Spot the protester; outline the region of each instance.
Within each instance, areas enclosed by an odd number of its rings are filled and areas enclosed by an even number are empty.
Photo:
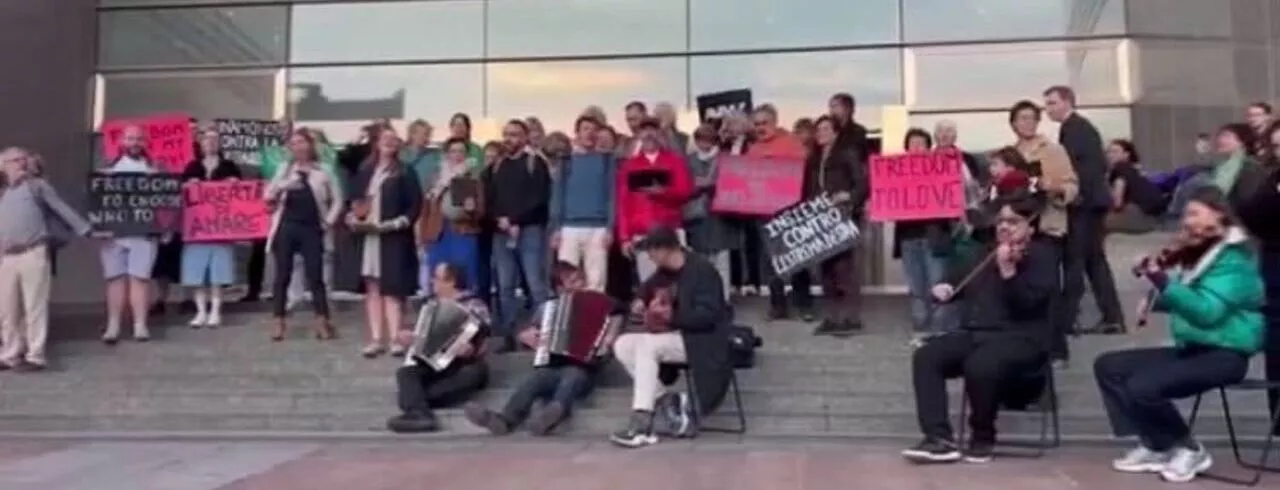
[[[829,116],[820,117],[815,126],[815,147],[806,160],[801,189],[801,199],[811,199],[820,195],[827,195],[836,205],[845,207],[855,222],[861,222],[865,203],[870,191],[869,180],[865,169],[852,149],[839,147],[836,122]],[[824,318],[815,331],[814,335],[844,336],[862,330],[861,311],[861,271],[858,266],[860,249],[854,249],[839,254],[822,262],[819,268],[827,304],[824,309]]]
[[[426,189],[422,212],[418,222],[418,237],[424,245],[426,261],[426,282],[422,285],[430,291],[430,271],[434,271],[439,265],[447,263],[459,268],[467,284],[488,284],[482,279],[490,261],[481,252],[480,242],[484,234],[485,198],[484,185],[481,179],[468,172],[467,143],[460,139],[451,139],[445,143],[445,160],[440,171]]]
[[[422,119],[417,119],[410,123],[407,130],[408,138],[399,155],[400,162],[406,167],[414,171],[423,187],[429,182],[433,182],[435,175],[439,168],[442,157],[442,150],[432,142],[433,128],[428,122]]]
[[[106,285],[107,323],[102,341],[113,346],[119,339],[122,317],[127,303],[132,314],[134,339],[141,342],[150,340],[148,317],[150,302],[150,279],[156,256],[157,238],[153,236],[118,236],[104,244],[100,251]],[[108,173],[149,174],[158,172],[146,154],[145,130],[138,126],[129,126],[123,130],[118,158],[102,171]]]
[[[459,112],[454,114],[449,120],[450,139],[459,139],[465,142],[467,147],[467,159],[469,168],[474,171],[483,168],[487,159],[486,150],[472,141],[472,123],[470,118],[467,114]]]
[[[690,138],[688,134],[680,131],[677,126],[677,114],[673,105],[667,102],[660,102],[654,106],[654,116],[659,122],[661,136],[665,142],[665,147],[674,152],[685,156],[689,150]]]
[[[753,220],[745,225],[746,239],[754,242],[758,268],[769,277],[768,288],[770,301],[769,318],[773,320],[789,319],[792,313],[786,289],[788,282],[791,287],[791,302],[799,312],[803,321],[810,322],[814,321],[813,300],[811,288],[812,278],[808,270],[802,270],[795,273],[787,281],[772,274],[772,266],[768,264],[768,254],[765,246],[766,236],[763,225],[767,218]],[[755,108],[752,115],[754,134],[753,142],[747,150],[746,155],[757,159],[774,161],[779,164],[804,162],[808,155],[808,150],[798,138],[779,126],[776,108],[768,103]]]
[[[901,258],[910,297],[911,318],[914,331],[911,344],[916,347],[929,337],[951,330],[954,321],[953,306],[944,304],[935,305],[929,299],[929,288],[943,280],[947,269],[947,259],[952,252],[953,220],[945,219],[928,219],[924,220],[895,222],[893,238],[894,258]],[[925,153],[931,151],[933,142],[929,133],[919,128],[912,128],[907,131],[903,144],[906,153]]]
[[[693,133],[693,149],[686,159],[694,185],[694,195],[683,208],[683,225],[691,249],[707,258],[720,274],[727,300],[731,290],[731,275],[730,250],[735,243],[740,243],[741,239],[736,228],[730,226],[722,216],[711,211],[711,202],[714,197],[719,167],[717,161],[720,151],[716,128],[713,124],[703,123]]]
[[[866,128],[854,120],[856,109],[856,99],[848,93],[836,93],[828,101],[829,114],[837,124],[838,135],[837,144],[840,148],[854,151],[865,164],[871,153],[869,147]]]
[[[1280,122],[1274,122],[1266,134],[1266,140],[1271,148],[1268,159],[1261,162],[1262,175],[1258,179],[1258,184],[1254,193],[1236,206],[1236,210],[1243,224],[1257,241],[1261,275],[1264,282],[1265,304],[1262,311],[1265,318],[1265,338],[1264,342],[1266,379],[1271,382],[1280,382],[1280,226],[1275,225],[1280,222]],[[1280,406],[1280,394],[1273,392],[1268,394],[1270,410],[1274,413]]]
[[[622,160],[636,156],[640,151],[641,142],[639,135],[642,123],[649,119],[648,108],[643,102],[637,101],[632,101],[627,104],[624,109],[624,118],[631,135],[622,135],[618,141],[618,155]]]
[[[1107,157],[1111,167],[1108,178],[1111,189],[1112,209],[1107,218],[1106,231],[1113,232],[1141,233],[1155,229],[1153,218],[1161,217],[1168,207],[1168,201],[1159,188],[1142,174],[1139,156],[1134,144],[1126,139],[1116,139],[1111,141],[1107,148]]]
[[[598,150],[596,144],[597,122],[583,115],[576,121],[577,149],[562,168],[556,184],[557,206],[552,208],[553,220],[556,224],[552,242],[556,246],[558,260],[581,268],[585,276],[587,289],[605,292],[609,268],[609,255],[615,221],[614,213],[617,187],[617,164],[613,153]]]
[[[726,222],[737,239],[730,245],[731,282],[740,294],[745,296],[764,292],[764,285],[761,253],[758,240],[750,239],[754,232],[751,228],[754,224],[753,220],[734,217],[726,217]],[[737,156],[745,154],[752,144],[752,122],[749,115],[738,112],[731,112],[721,118],[719,130],[720,154],[730,156]]]
[[[541,120],[535,116],[529,116],[524,119],[525,124],[528,129],[528,143],[532,148],[540,150],[544,149],[545,140],[547,132]]]
[[[1252,156],[1260,158],[1265,156],[1271,148],[1266,139],[1268,129],[1272,124],[1274,120],[1273,113],[1273,106],[1266,102],[1259,101],[1249,105],[1246,110],[1246,122],[1256,137],[1253,145],[1249,147],[1249,152]]]
[[[221,326],[222,289],[234,282],[234,245],[226,243],[189,243],[183,247],[181,259],[181,285],[192,289],[196,312],[189,324],[193,328]],[[200,157],[187,164],[181,176],[183,181],[191,185],[201,182],[211,182],[241,179],[240,167],[221,154],[219,133],[212,128],[199,133]]]
[[[647,255],[635,254],[635,246],[650,230],[660,226],[677,230],[677,234],[684,240],[684,232],[678,228],[682,225],[682,208],[693,193],[693,182],[683,156],[663,148],[659,124],[655,119],[647,119],[636,126],[639,153],[622,163],[618,171],[615,209],[617,234],[624,253],[634,258],[638,278],[642,282],[656,271],[656,265],[648,259]]]
[[[792,133],[806,148],[810,148],[815,145],[815,124],[813,119],[809,118],[800,118],[795,121],[792,128]]]
[[[1223,126],[1216,132],[1216,163],[1210,172],[1208,183],[1224,193],[1233,205],[1237,205],[1249,195],[1253,187],[1258,181],[1258,164],[1251,156],[1251,149],[1255,148],[1257,137],[1250,127],[1242,123],[1231,123]]]

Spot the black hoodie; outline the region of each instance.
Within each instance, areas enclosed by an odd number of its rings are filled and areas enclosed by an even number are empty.
[[[998,332],[1024,336],[1038,347],[1047,348],[1051,333],[1050,310],[1051,300],[1058,289],[1058,259],[1055,246],[1047,238],[1036,236],[1028,245],[1023,258],[1018,264],[1015,275],[1008,279],[1001,278],[995,258],[985,264],[959,292],[955,298],[960,313],[961,329],[978,332]],[[965,261],[949,273],[945,282],[954,286],[960,282],[996,249],[996,244],[988,244],[981,253],[970,254]]]

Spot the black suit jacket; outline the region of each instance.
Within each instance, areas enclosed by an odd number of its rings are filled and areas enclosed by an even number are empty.
[[[1088,120],[1074,111],[1060,126],[1059,142],[1068,153],[1079,183],[1079,199],[1077,205],[1081,208],[1095,210],[1103,210],[1111,208],[1111,198],[1107,182],[1108,167],[1102,138],[1094,125]]]

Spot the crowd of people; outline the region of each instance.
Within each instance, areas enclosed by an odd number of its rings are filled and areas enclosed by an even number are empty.
[[[362,356],[403,355],[414,337],[406,331],[406,301],[420,291],[467,306],[486,326],[445,370],[410,361],[396,373],[400,413],[387,422],[391,431],[436,431],[435,406],[462,402],[489,382],[484,358],[538,344],[535,309],[561,294],[582,290],[606,291],[645,322],[611,341],[613,354],[634,380],[631,418],[610,440],[630,448],[654,443],[658,433],[689,434],[697,413],[710,413],[724,397],[732,367],[727,357],[732,295],[768,290],[770,320],[797,316],[816,325],[815,334],[844,337],[862,330],[859,252],[845,251],[816,266],[826,305],[816,307],[807,270],[784,279],[769,273],[760,220],[712,211],[720,155],[804,162],[800,200],[826,194],[861,224],[870,191],[868,160],[874,152],[850,94],[834,94],[824,115],[781,128],[776,108],[768,104],[681,132],[671,104],[625,106],[626,134],[614,128],[598,107],[587,107],[569,134],[547,133],[537,118],[513,119],[503,126],[501,141],[473,142],[469,116],[457,113],[448,123],[449,138],[438,144],[428,121],[413,121],[402,138],[388,121],[374,121],[353,144],[335,148],[314,128],[291,128],[284,143],[263,148],[256,177],[264,180],[271,225],[267,239],[253,244],[246,302],[260,299],[268,261],[274,269],[271,340],[284,340],[293,303],[310,294],[316,339],[333,339],[329,289],[363,294],[367,334]],[[1041,380],[1016,377],[1068,359],[1068,333],[1121,333],[1128,330],[1104,246],[1109,219],[1135,209],[1146,215],[1179,214],[1179,243],[1134,268],[1153,285],[1152,304],[1169,313],[1174,347],[1113,352],[1096,360],[1095,372],[1117,435],[1139,435],[1141,446],[1114,463],[1117,471],[1156,471],[1169,481],[1189,481],[1212,463],[1170,401],[1244,378],[1250,356],[1268,346],[1268,376],[1280,380],[1280,313],[1265,308],[1280,301],[1280,180],[1280,126],[1265,103],[1250,106],[1248,123],[1224,125],[1214,136],[1213,157],[1170,189],[1143,172],[1131,141],[1106,141],[1078,110],[1071,87],[1048,87],[1041,102],[1019,101],[1009,109],[1010,145],[988,152],[963,152],[955,123],[943,121],[931,132],[913,127],[902,142],[903,152],[960,151],[967,211],[963,218],[898,222],[894,227],[894,255],[901,258],[910,293],[914,351],[912,372],[923,442],[903,453],[916,462],[985,461],[993,454],[996,411],[1018,378],[1018,393],[1039,393]],[[192,289],[195,328],[222,324],[222,289],[234,280],[232,244],[183,244],[180,236],[113,236],[94,229],[39,176],[38,157],[18,147],[0,152],[0,253],[1,368],[29,371],[44,369],[50,277],[56,249],[78,235],[99,241],[107,304],[103,342],[118,343],[127,309],[135,341],[147,341],[155,287],[175,282]],[[467,419],[497,435],[523,425],[539,435],[549,433],[572,413],[573,403],[588,393],[599,367],[563,359],[534,370],[500,411],[468,404]],[[193,125],[199,151],[181,175],[184,181],[256,178],[222,155],[216,131]],[[115,173],[160,172],[148,158],[143,130],[130,126],[121,137],[120,157],[98,170]],[[963,376],[971,409],[969,441],[956,441],[948,421],[945,379]],[[1101,324],[1084,328],[1075,325],[1087,278],[1102,312]],[[688,365],[698,396],[664,393],[675,363]],[[1039,131],[1043,116],[1062,125],[1056,139]]]

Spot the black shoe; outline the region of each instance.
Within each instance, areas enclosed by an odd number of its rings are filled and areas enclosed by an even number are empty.
[[[965,462],[978,464],[990,462],[994,454],[994,444],[987,442],[971,441],[963,453],[963,458]]]
[[[916,463],[950,463],[960,461],[963,456],[957,445],[949,440],[934,438],[927,438],[919,444],[902,451],[903,458]]]
[[[526,424],[529,431],[532,435],[539,436],[544,436],[550,434],[564,419],[567,412],[564,406],[560,403],[555,401],[551,401],[533,411]]]
[[[802,308],[800,312],[800,317],[803,322],[810,323],[816,320],[816,317],[814,313],[811,309]]]
[[[256,291],[249,291],[242,297],[235,302],[240,303],[255,303],[261,301],[261,296],[260,292]]]
[[[634,411],[626,429],[614,433],[610,435],[610,441],[619,446],[629,448],[639,448],[644,446],[656,444],[658,440],[657,436],[653,434],[652,428],[653,416],[652,412],[638,411]]]
[[[787,308],[783,307],[770,307],[768,314],[768,321],[786,320],[790,318],[790,313]]]
[[[838,323],[829,319],[825,319],[812,331],[814,336],[831,335],[838,327]]]
[[[43,364],[33,363],[26,361],[20,361],[12,368],[16,372],[22,372],[27,373],[43,371],[47,367]]]
[[[433,413],[429,412],[423,413],[407,413],[393,417],[387,421],[387,428],[391,431],[397,433],[419,433],[434,432],[440,429],[439,423]]]
[[[1106,335],[1115,335],[1127,333],[1124,325],[1119,323],[1104,322],[1100,322],[1090,329],[1084,329],[1079,332],[1083,334]]]
[[[830,334],[836,337],[848,337],[858,333],[863,329],[862,324],[846,320],[835,322]]]
[[[149,310],[149,315],[157,316],[161,316],[165,315],[167,308],[165,302],[159,302],[152,305]]]
[[[511,425],[503,416],[495,412],[491,411],[476,403],[472,402],[465,404],[463,412],[465,417],[472,424],[485,429],[492,435],[505,435],[510,433]]]

